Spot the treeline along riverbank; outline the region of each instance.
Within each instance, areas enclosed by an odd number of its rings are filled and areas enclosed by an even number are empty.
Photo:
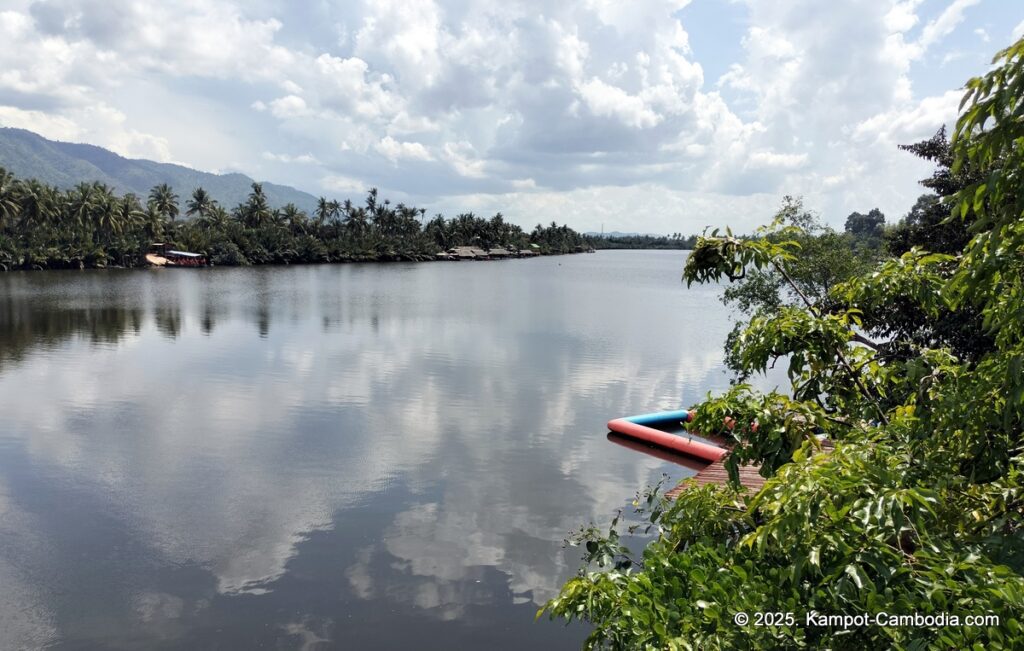
[[[183,202],[169,185],[157,185],[144,200],[133,193],[119,195],[103,183],[82,183],[67,191],[33,180],[21,180],[0,167],[0,270],[125,267],[145,265],[144,254],[153,242],[163,242],[174,248],[197,252],[216,265],[243,265],[366,261],[431,260],[454,247],[473,247],[484,250],[529,250],[541,255],[571,253],[590,250],[590,240],[566,225],[538,225],[529,233],[497,214],[488,219],[467,212],[449,220],[439,214],[428,220],[425,209],[381,199],[373,188],[361,205],[322,198],[311,216],[291,203],[279,208],[270,206],[260,183],[254,183],[247,200],[230,209],[213,200],[203,188],[197,188]]]
[[[693,250],[699,235],[692,235],[686,236],[679,232],[668,235],[618,234],[596,236],[590,237],[592,246],[596,249],[620,249]]]

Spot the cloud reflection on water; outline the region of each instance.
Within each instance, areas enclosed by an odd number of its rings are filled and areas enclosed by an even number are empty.
[[[513,604],[542,604],[576,568],[575,556],[559,549],[566,532],[590,520],[601,521],[671,465],[605,441],[603,424],[609,417],[697,401],[707,389],[726,385],[719,363],[728,322],[712,287],[686,292],[677,282],[683,259],[676,254],[611,253],[588,256],[480,265],[349,266],[156,274],[137,273],[23,276],[0,283],[0,298],[11,308],[0,321],[0,408],[5,416],[0,445],[31,466],[28,477],[50,476],[68,497],[112,511],[145,560],[105,579],[133,597],[103,606],[103,616],[145,637],[158,620],[175,623],[160,630],[178,640],[218,596],[283,600],[284,582],[316,539],[335,537],[345,549],[341,567],[326,567],[317,585],[335,595],[419,611],[441,620],[482,621]],[[26,537],[0,552],[0,576],[11,554],[27,554],[29,568],[42,568],[76,552],[72,546],[32,546],[35,513],[0,523],[0,535]],[[314,644],[330,632],[365,625],[315,615],[279,623],[277,634]],[[53,626],[65,639],[76,639],[79,625],[52,607],[55,597],[29,578],[24,590],[36,593],[33,627]],[[213,593],[177,594],[154,567],[201,568],[212,577]],[[5,504],[16,504],[29,479],[9,486]]]

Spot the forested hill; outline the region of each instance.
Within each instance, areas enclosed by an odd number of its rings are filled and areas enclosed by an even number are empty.
[[[119,193],[131,192],[145,198],[154,186],[166,183],[172,187],[180,197],[187,197],[196,186],[203,188],[223,206],[234,206],[245,201],[251,190],[253,179],[240,173],[214,174],[191,169],[183,166],[140,159],[128,159],[98,146],[51,141],[28,130],[0,127],[0,166],[20,178],[32,178],[67,190],[80,182],[100,182],[110,186]],[[291,203],[311,214],[316,205],[316,197],[288,186],[263,183],[263,189],[269,202],[273,205],[281,206]]]

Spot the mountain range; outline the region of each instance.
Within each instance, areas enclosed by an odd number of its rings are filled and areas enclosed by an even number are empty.
[[[184,166],[141,159],[129,159],[99,146],[52,141],[28,130],[0,127],[0,166],[21,179],[34,179],[63,188],[69,188],[81,182],[99,181],[112,187],[119,193],[132,192],[145,200],[153,186],[166,183],[175,189],[182,204],[196,187],[202,187],[215,199],[229,209],[242,202],[250,192],[253,179],[241,173],[215,174],[192,169]],[[291,187],[263,182],[263,188],[271,205],[277,207],[291,203],[308,212],[312,212],[316,204],[316,197]]]

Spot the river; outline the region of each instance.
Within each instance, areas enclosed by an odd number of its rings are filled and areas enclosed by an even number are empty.
[[[731,322],[716,287],[687,287],[679,281],[686,252],[609,251],[592,254],[494,262],[359,264],[236,269],[0,273],[0,648],[347,649],[578,648],[588,630],[533,617],[536,611],[579,566],[580,551],[561,546],[569,530],[591,521],[603,524],[639,490],[667,473],[673,482],[693,471],[611,443],[604,424],[612,417],[689,405],[728,385],[721,348]]]

